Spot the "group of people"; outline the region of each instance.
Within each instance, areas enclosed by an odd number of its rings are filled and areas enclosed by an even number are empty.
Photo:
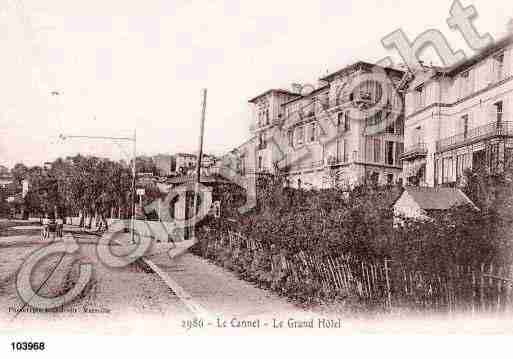
[[[48,214],[46,214],[42,221],[42,225],[43,225],[41,233],[41,239],[45,240],[49,238],[50,236],[50,232],[55,231],[56,236],[58,237],[62,237],[63,235],[63,226],[64,222],[62,218],[58,218],[54,221],[52,220]]]

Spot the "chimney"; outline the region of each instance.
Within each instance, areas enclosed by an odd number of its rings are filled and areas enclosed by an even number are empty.
[[[301,84],[297,83],[292,83],[291,86],[292,92],[300,94],[302,92],[303,86]]]

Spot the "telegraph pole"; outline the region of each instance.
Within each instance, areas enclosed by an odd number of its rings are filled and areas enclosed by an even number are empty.
[[[136,188],[135,190],[136,184],[136,141],[137,137],[136,133],[136,129],[134,129],[133,146],[133,157],[132,176],[133,174],[132,183],[132,194],[133,204],[131,220],[131,240],[132,244],[135,244],[135,227],[136,205]]]
[[[199,148],[198,153],[198,158],[196,166],[196,183],[200,183],[201,169],[201,164],[203,152],[204,125],[206,112],[206,107],[207,89],[203,89],[202,92],[202,110],[200,122]]]
[[[202,109],[200,123],[199,146],[197,162],[196,167],[196,176],[194,197],[193,204],[193,215],[196,215],[199,190],[199,186],[201,178],[201,165],[203,153],[204,124],[206,115],[206,109],[207,89],[202,89]],[[193,232],[195,237],[195,225],[193,225]],[[187,206],[187,199],[186,201],[185,201]]]

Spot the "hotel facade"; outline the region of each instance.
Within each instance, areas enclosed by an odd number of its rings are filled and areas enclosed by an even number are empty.
[[[404,128],[403,97],[396,89],[404,79],[404,72],[389,68],[379,68],[380,73],[385,74],[390,81],[386,86],[379,86],[370,76],[377,68],[374,64],[358,62],[319,79],[317,87],[308,93],[278,89],[273,89],[253,98],[249,101],[253,109],[253,123],[250,129],[254,139],[254,160],[256,173],[274,173],[278,170],[285,174],[289,186],[301,188],[328,188],[339,185],[353,185],[370,181],[376,184],[394,184],[402,179],[403,132]],[[388,99],[385,106],[378,111],[373,110],[373,105],[384,98]]]
[[[408,185],[425,186],[453,186],[463,182],[465,169],[475,169],[483,165],[493,171],[499,171],[513,149],[513,121],[511,109],[513,105],[513,78],[512,74],[513,54],[513,41],[509,38],[496,43],[470,59],[450,68],[439,68],[427,67],[417,72],[405,96],[405,150],[402,155],[403,169],[403,179]]]

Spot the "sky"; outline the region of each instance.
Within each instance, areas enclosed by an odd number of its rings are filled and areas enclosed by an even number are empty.
[[[472,53],[459,33],[449,28],[446,22],[452,2],[447,0],[415,1],[408,0],[308,1],[231,1],[87,0],[0,0],[0,42],[4,47],[0,57],[0,165],[12,166],[19,162],[34,166],[61,156],[79,153],[91,154],[119,159],[130,157],[131,143],[99,140],[59,139],[59,134],[125,137],[137,132],[137,153],[148,155],[160,153],[197,152],[201,111],[201,89],[208,88],[204,148],[205,152],[221,155],[242,143],[250,137],[251,110],[247,100],[271,88],[290,88],[292,83],[316,83],[318,78],[358,60],[377,61],[388,55],[399,61],[397,53],[381,46],[381,38],[397,29],[402,29],[411,40],[428,29],[440,29],[455,50],[462,49],[469,57]],[[509,17],[513,17],[513,2],[504,0],[462,0],[463,6],[474,5],[479,15],[474,24],[480,33],[490,33],[495,39],[504,34]],[[434,53],[427,50],[424,57],[436,60]]]

